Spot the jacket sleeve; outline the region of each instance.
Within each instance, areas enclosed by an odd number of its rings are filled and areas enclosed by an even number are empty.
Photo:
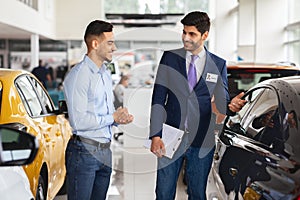
[[[150,132],[149,137],[150,139],[155,136],[157,136],[161,137],[162,135],[162,124],[165,122],[166,118],[165,104],[167,99],[168,93],[168,70],[169,70],[167,65],[166,53],[164,52],[161,59],[157,72],[153,89],[152,100],[151,104],[150,125]]]
[[[227,71],[226,62],[227,61],[223,60],[222,65],[220,72],[220,75],[221,77],[217,85],[214,93],[216,106],[219,112],[223,114],[229,114],[230,109],[229,111],[228,105],[230,101],[230,99],[228,87]]]

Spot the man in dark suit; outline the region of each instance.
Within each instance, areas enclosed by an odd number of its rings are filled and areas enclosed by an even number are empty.
[[[227,72],[225,60],[211,53],[204,47],[204,43],[208,36],[210,25],[210,19],[206,13],[197,11],[187,14],[181,21],[183,28],[182,39],[184,47],[182,48],[164,52],[159,65],[153,91],[151,112],[150,137],[152,139],[151,150],[158,158],[156,189],[156,200],[170,200],[175,198],[177,180],[185,159],[185,170],[189,199],[198,200],[206,199],[206,192],[207,179],[212,163],[214,151],[214,131],[217,114],[226,114],[228,109],[229,98],[227,82]],[[162,135],[162,124],[164,123],[185,131],[181,144],[171,160],[164,156],[165,146],[161,139]],[[243,94],[241,94],[232,99],[229,109],[233,112],[237,112],[244,105],[245,101],[240,98]],[[212,104],[216,107],[212,110]],[[193,75],[192,70],[196,70]]]

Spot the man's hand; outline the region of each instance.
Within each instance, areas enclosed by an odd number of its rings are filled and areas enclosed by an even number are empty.
[[[165,156],[165,147],[163,142],[160,137],[156,136],[158,137],[154,137],[152,138],[151,149],[150,149],[152,153],[154,153],[157,157],[161,158],[164,154]]]
[[[224,120],[226,116],[226,115],[219,112],[219,110],[218,110],[216,105],[215,102],[213,102],[211,103],[212,111],[216,116],[216,124],[221,124]]]
[[[232,112],[236,112],[240,111],[243,106],[244,106],[247,101],[245,100],[240,99],[244,96],[244,92],[242,92],[233,98],[228,106],[229,108]]]
[[[127,108],[119,107],[113,114],[114,121],[119,124],[127,124],[132,122],[134,118],[133,115],[129,114]]]

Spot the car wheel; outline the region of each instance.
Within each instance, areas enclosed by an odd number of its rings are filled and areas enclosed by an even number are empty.
[[[45,200],[46,198],[46,192],[45,183],[43,178],[40,174],[39,176],[38,185],[36,193],[36,200]]]

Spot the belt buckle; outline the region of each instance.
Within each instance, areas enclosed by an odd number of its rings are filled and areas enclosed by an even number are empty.
[[[106,148],[105,147],[105,143],[100,143],[100,141],[98,147],[102,149]]]
[[[99,142],[98,147],[102,149],[109,148],[110,146],[110,142],[106,143],[103,143]]]

